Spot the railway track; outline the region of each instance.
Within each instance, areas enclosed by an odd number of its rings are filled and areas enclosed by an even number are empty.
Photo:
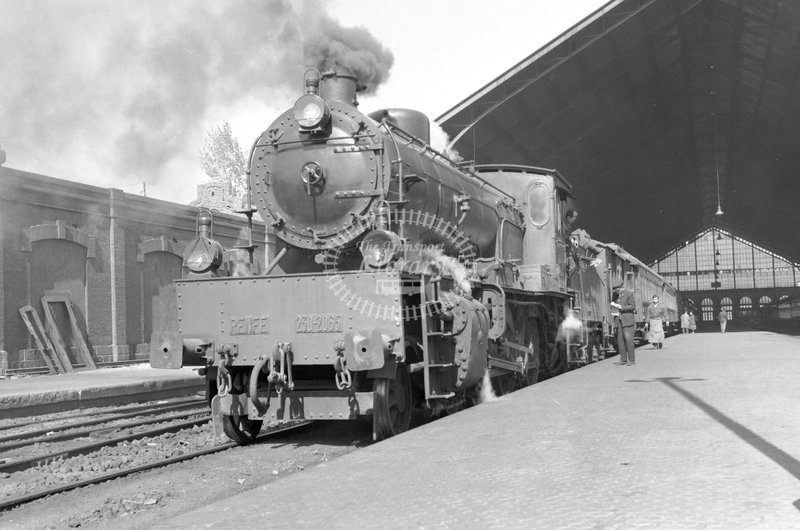
[[[70,420],[78,420],[72,425],[90,425],[92,421],[99,423],[107,420],[109,415],[120,414],[139,413],[143,415],[151,411],[156,411],[175,406],[198,406],[205,403],[204,399],[191,397],[189,398],[177,399],[161,402],[113,407],[114,413],[105,413],[95,408],[81,411],[72,411],[68,412]],[[15,418],[0,426],[0,433],[15,430],[21,430],[27,427],[40,425],[64,420],[60,417],[66,413],[55,413],[42,417],[35,417],[22,421]],[[0,434],[0,442],[12,436]],[[79,420],[79,418],[93,418],[89,420]]]
[[[127,476],[134,473],[162,467],[237,447],[237,443],[229,442],[184,452],[178,455],[132,465],[122,469],[112,471],[95,473],[88,477],[39,489],[5,499],[0,499],[0,511],[8,510],[47,496]],[[135,439],[141,439],[155,436],[169,432],[173,433],[210,421],[210,415],[205,417],[155,429],[132,435],[114,438],[80,446],[61,453],[19,460],[0,466],[0,474],[21,472],[61,458],[67,458],[78,455],[89,455],[104,447],[108,447]],[[312,422],[300,422],[267,429],[256,438],[258,442],[278,434],[303,427]]]
[[[8,462],[0,458],[0,468],[0,472],[10,473],[20,471],[51,462],[58,459],[90,454],[104,447],[112,446],[125,442],[158,436],[167,433],[174,433],[198,425],[205,424],[212,419],[207,413],[204,417],[177,423],[173,423],[167,426],[147,430],[121,436],[113,437],[102,441],[84,444],[72,448],[54,452],[50,452],[44,456],[21,459],[15,459]],[[141,426],[154,421],[168,421],[167,417],[145,422],[137,422],[127,425],[128,428]],[[42,442],[35,440],[30,442],[18,444],[13,444],[13,448],[23,448]],[[77,435],[69,433],[61,437],[72,437]]]
[[[4,432],[0,439],[0,473],[14,473],[60,459],[90,454],[104,448],[126,442],[178,432],[210,421],[210,416],[203,400],[191,399],[177,402],[161,402],[119,412],[95,413],[77,421],[68,416],[38,422],[29,422],[21,428],[18,424],[14,430]],[[35,424],[40,428],[31,428]]]
[[[161,414],[186,409],[198,409],[205,406],[205,401],[201,399],[191,399],[176,403],[159,404],[135,407],[123,413],[111,414],[98,418],[96,414],[87,413],[92,419],[67,423],[54,428],[49,427],[22,431],[10,434],[0,435],[0,452],[16,447],[43,441],[49,442],[79,437],[83,435],[97,432],[97,429],[88,429],[88,427],[144,416]],[[12,429],[19,429],[33,425],[38,425],[42,422],[31,421],[23,424],[11,425],[0,428],[0,432]],[[132,422],[130,426],[143,425],[148,421]],[[150,420],[150,422],[162,421],[158,417]],[[191,412],[183,416],[197,415],[197,412]]]

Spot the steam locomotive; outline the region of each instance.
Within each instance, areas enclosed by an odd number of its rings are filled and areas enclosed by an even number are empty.
[[[228,437],[242,444],[252,441],[266,421],[299,419],[372,420],[374,437],[379,440],[408,430],[413,419],[431,418],[475,403],[487,380],[501,394],[600,358],[613,349],[611,321],[607,313],[612,283],[620,278],[645,279],[642,263],[617,256],[598,263],[586,240],[576,243],[564,223],[565,212],[575,207],[571,185],[555,170],[526,166],[461,164],[429,146],[429,121],[422,113],[407,109],[384,109],[367,115],[358,109],[357,94],[364,88],[350,72],[308,70],[304,76],[305,92],[258,137],[250,153],[248,217],[258,212],[270,230],[266,246],[266,273],[258,276],[225,276],[221,266],[225,250],[212,237],[210,216],[201,212],[198,221],[199,235],[183,256],[188,275],[176,282],[180,330],[160,333],[151,340],[151,364],[156,367],[178,367],[190,356],[202,357],[209,399]],[[570,319],[579,321],[577,326],[564,326]]]

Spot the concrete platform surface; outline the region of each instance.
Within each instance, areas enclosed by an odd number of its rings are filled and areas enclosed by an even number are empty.
[[[638,348],[636,366],[617,366],[611,358],[480,405],[243,494],[225,499],[226,484],[238,477],[218,476],[221,501],[162,523],[158,528],[301,528],[366,529],[373,528],[678,529],[687,528],[752,529],[800,529],[800,338],[761,332],[677,336],[667,340],[664,349]]]
[[[0,379],[0,416],[7,418],[46,414],[66,410],[152,400],[191,395],[204,389],[204,379],[196,373],[197,367],[185,367],[177,370],[153,369],[147,363],[129,366],[80,371],[65,374],[36,376]]]

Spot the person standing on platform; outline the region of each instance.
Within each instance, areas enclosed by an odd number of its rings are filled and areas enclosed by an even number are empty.
[[[634,336],[635,318],[634,314],[635,310],[635,300],[634,293],[625,287],[623,280],[618,280],[614,285],[615,294],[619,294],[617,300],[611,302],[612,312],[616,309],[620,313],[614,317],[614,323],[617,328],[617,345],[619,352],[620,358],[616,365],[626,365],[630,366],[635,365],[635,349]]]
[[[646,311],[649,329],[648,334],[648,341],[652,344],[654,349],[663,349],[663,341],[665,336],[664,331],[664,324],[669,324],[666,321],[666,313],[663,306],[659,305],[659,297],[653,294],[652,300]]]
[[[690,330],[690,317],[688,312],[689,311],[685,309],[683,314],[681,315],[680,320],[682,334],[688,334]]]
[[[723,308],[718,315],[718,320],[720,324],[720,330],[723,335],[726,331],[726,326],[728,318],[727,313]]]
[[[694,334],[697,328],[696,323],[696,318],[694,314],[694,312],[690,312],[689,315],[689,327],[691,334]]]

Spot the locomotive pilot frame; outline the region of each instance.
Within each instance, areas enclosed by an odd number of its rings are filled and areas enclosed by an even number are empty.
[[[374,437],[380,439],[406,431],[415,419],[432,418],[477,402],[481,385],[489,382],[502,394],[604,356],[613,332],[597,301],[611,295],[610,286],[615,277],[644,270],[640,263],[624,259],[599,269],[588,246],[581,247],[564,232],[563,215],[574,206],[571,185],[554,170],[512,165],[470,166],[459,164],[429,146],[429,121],[422,113],[406,109],[385,109],[366,115],[357,109],[358,80],[346,72],[311,70],[304,77],[305,93],[257,138],[250,155],[248,217],[258,212],[271,230],[266,243],[267,272],[259,276],[226,276],[222,266],[224,250],[213,238],[212,219],[206,212],[198,216],[198,237],[183,257],[190,274],[176,282],[179,330],[155,333],[151,341],[151,365],[175,368],[192,359],[201,361],[211,407],[229,437],[242,444],[253,440],[266,420],[373,418]],[[570,329],[563,324],[573,310],[581,325]],[[598,308],[588,319],[581,315],[589,311],[589,297]],[[581,282],[593,284],[591,293],[579,290]]]

